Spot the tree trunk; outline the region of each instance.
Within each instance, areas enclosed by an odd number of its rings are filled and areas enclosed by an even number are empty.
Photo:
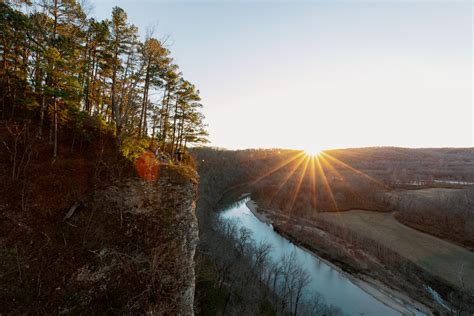
[[[9,77],[7,74],[7,67],[8,69],[7,61],[7,57],[8,47],[6,41],[6,36],[4,36],[3,39],[3,61],[2,66],[3,64],[2,75],[4,76],[2,81],[3,81],[2,102],[2,119],[6,118],[5,117],[5,111],[6,97],[9,85]]]
[[[163,122],[162,139],[163,143],[162,144],[162,149],[163,151],[166,147],[166,143],[168,124],[169,103],[170,93],[170,89],[168,86],[168,92],[166,100],[166,104],[163,105],[164,109],[163,118]]]
[[[57,104],[56,95],[54,98],[54,139],[54,146],[53,157],[55,158],[57,157],[58,141],[58,117]]]
[[[43,94],[41,100],[40,119],[38,127],[37,137],[41,138],[43,133],[44,116],[46,111],[46,96],[43,90]]]
[[[146,114],[148,98],[148,94],[150,77],[150,57],[147,62],[146,72],[145,79],[143,94],[142,106],[142,110],[140,119],[139,130],[138,136],[141,137],[142,133],[142,128],[143,126],[143,131],[145,131],[146,123]]]
[[[118,54],[118,45],[115,49],[114,58],[114,65],[112,71],[112,75],[111,96],[112,106],[113,116],[115,121],[116,127],[116,134],[117,140],[116,138],[117,146],[120,147],[121,145],[121,117],[119,105],[117,102],[116,97],[116,86],[117,68],[115,63],[117,62]]]
[[[184,112],[181,119],[181,122],[179,132],[179,146],[177,145],[180,151],[183,149],[182,143],[184,136]],[[184,150],[186,147],[186,141],[188,140],[185,140]]]
[[[179,99],[179,95],[177,95],[175,105],[174,115],[173,122],[173,129],[171,147],[171,153],[173,156],[173,160],[174,158],[175,140],[177,138],[176,135],[176,129],[177,115]]]

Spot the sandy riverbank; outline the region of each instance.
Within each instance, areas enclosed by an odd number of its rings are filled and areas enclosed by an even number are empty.
[[[414,310],[416,309],[418,313],[422,313],[432,315],[432,311],[424,305],[412,299],[407,295],[395,289],[389,287],[383,283],[366,275],[354,275],[347,272],[340,267],[325,259],[320,257],[318,254],[305,247],[292,237],[284,234],[284,237],[294,243],[307,252],[311,254],[331,267],[346,276],[353,283],[370,295],[379,301],[404,315],[415,315]],[[250,199],[246,204],[250,211],[261,221],[267,224],[274,224],[273,220],[263,213],[258,211],[258,206],[256,202]]]
[[[264,214],[261,213],[257,211],[258,206],[255,201],[251,200],[250,200],[246,202],[246,206],[248,207],[255,217],[256,217],[261,221],[267,224],[273,224],[273,221]]]

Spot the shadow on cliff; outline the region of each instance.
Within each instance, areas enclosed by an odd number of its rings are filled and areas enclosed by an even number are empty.
[[[194,294],[194,267],[193,260],[198,231],[194,210],[197,176],[191,167],[160,164],[157,178],[147,181],[137,176],[135,165],[117,153],[114,136],[105,132],[95,133],[92,141],[77,140],[72,148],[70,137],[59,143],[61,156],[53,160],[47,139],[35,138],[33,126],[11,122],[2,122],[0,129],[1,146],[0,161],[0,236],[0,313],[14,314],[41,313],[124,313],[187,314],[192,313]]]

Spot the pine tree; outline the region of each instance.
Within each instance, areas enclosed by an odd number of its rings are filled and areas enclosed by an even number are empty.
[[[125,11],[117,7],[113,8],[111,20],[97,21],[85,15],[79,3],[74,0],[42,0],[33,4],[26,0],[0,2],[0,71],[1,115],[3,119],[17,117],[20,113],[38,120],[37,137],[43,137],[45,128],[49,128],[49,137],[54,158],[58,155],[58,145],[59,129],[66,128],[72,130],[74,138],[85,117],[94,117],[100,125],[106,124],[115,129],[119,149],[123,138],[137,137],[174,155],[175,151],[182,152],[189,143],[207,142],[200,101],[199,92],[193,84],[185,80],[170,55],[170,51],[156,38],[149,37],[143,43],[139,42],[136,27],[128,23]],[[159,92],[163,94],[161,100],[151,98]]]
[[[137,28],[127,23],[127,15],[124,10],[118,7],[114,7],[112,11],[112,16],[110,26],[111,41],[110,48],[112,53],[111,60],[112,67],[111,78],[111,98],[113,117],[116,125],[117,143],[120,147],[121,142],[122,124],[122,110],[123,100],[119,99],[120,87],[120,74],[126,75],[122,79],[122,89],[125,85],[124,81],[128,73],[128,68],[131,55],[135,47],[137,36]],[[122,62],[123,58],[127,59],[127,64],[125,68],[123,67]]]

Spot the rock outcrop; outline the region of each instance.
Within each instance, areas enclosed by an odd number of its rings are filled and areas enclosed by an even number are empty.
[[[0,294],[2,305],[0,313],[72,313],[76,314],[133,313],[160,315],[193,315],[195,281],[194,268],[194,255],[198,240],[198,226],[195,214],[195,203],[197,191],[197,176],[193,170],[177,167],[163,166],[160,170],[158,180],[148,181],[137,178],[132,178],[95,190],[88,200],[82,203],[67,219],[53,223],[41,223],[26,230],[14,240],[0,239],[2,258],[0,277]]]
[[[154,181],[145,181],[138,179],[130,180],[123,184],[98,192],[94,197],[92,206],[120,219],[122,227],[126,236],[135,242],[134,251],[127,254],[131,257],[127,264],[140,266],[139,262],[147,262],[148,268],[144,267],[144,282],[148,282],[147,289],[153,293],[153,297],[146,308],[147,312],[158,314],[193,315],[194,293],[194,255],[198,240],[198,226],[195,214],[196,186],[195,177],[179,173],[178,169],[161,170],[158,180]],[[104,267],[108,270],[118,263],[110,260],[110,266]],[[109,249],[105,245],[100,251],[111,253]]]

